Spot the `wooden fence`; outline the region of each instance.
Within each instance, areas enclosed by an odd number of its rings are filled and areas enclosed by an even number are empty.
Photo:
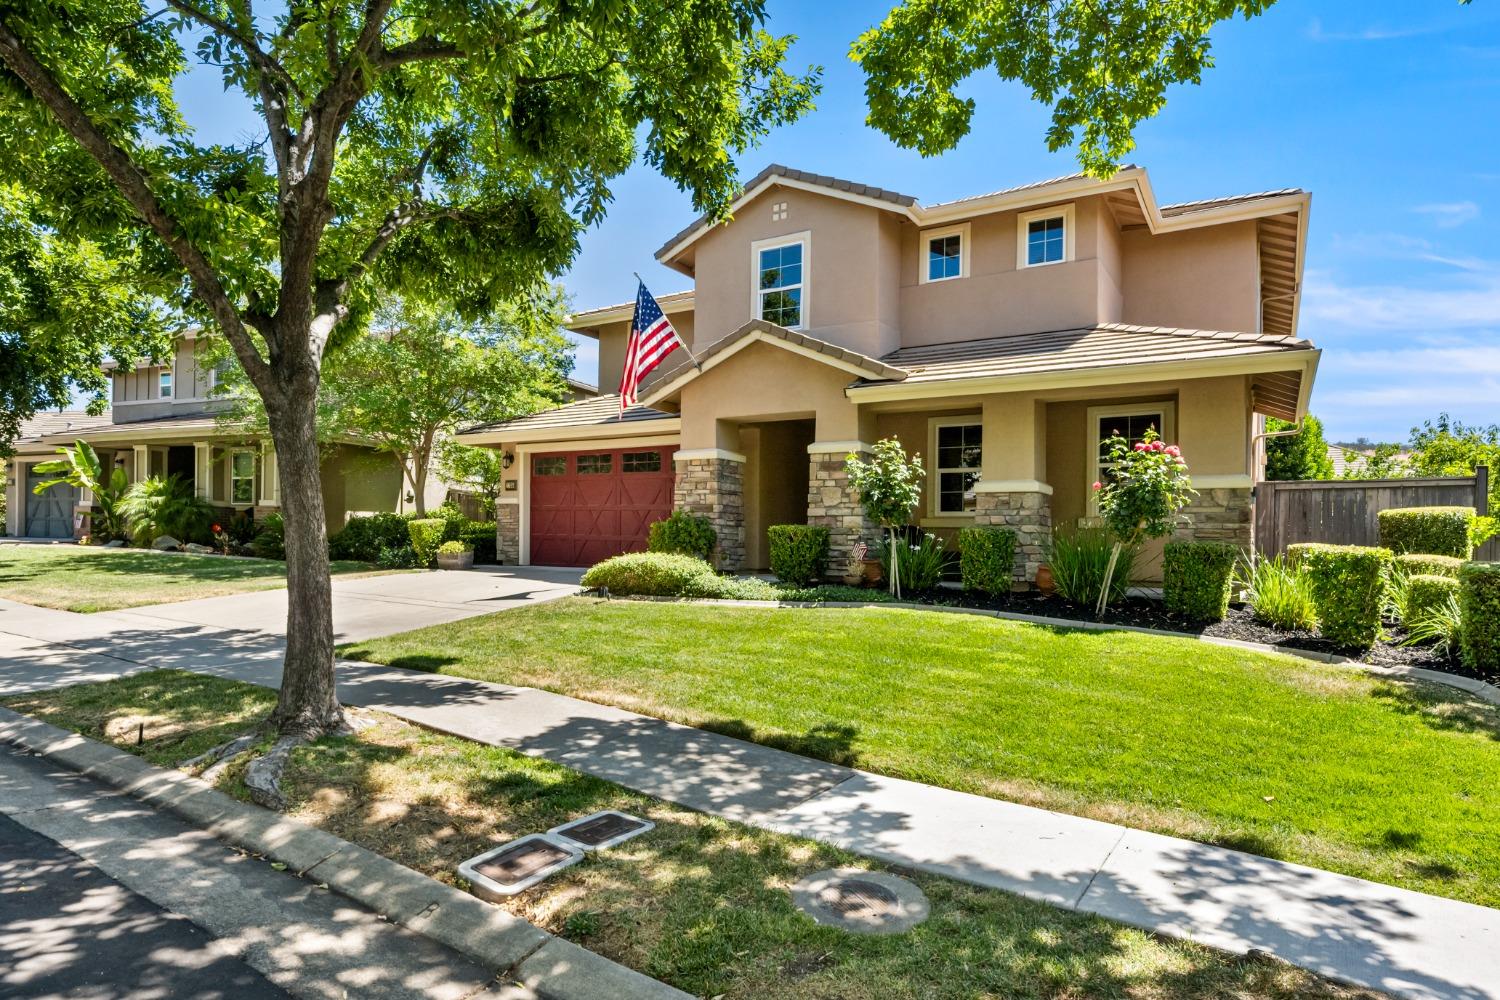
[[[1481,514],[1488,510],[1488,468],[1480,466],[1473,477],[1362,480],[1264,481],[1257,484],[1255,496],[1255,542],[1257,551],[1270,557],[1284,552],[1288,545],[1299,542],[1323,542],[1335,544],[1378,545],[1379,536],[1377,515],[1380,510],[1402,507],[1441,506],[1472,506]],[[1500,560],[1500,539],[1491,539],[1474,556],[1487,561]]]

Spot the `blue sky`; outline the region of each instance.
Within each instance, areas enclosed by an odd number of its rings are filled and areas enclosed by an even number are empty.
[[[1300,332],[1325,350],[1312,405],[1332,438],[1404,439],[1410,426],[1445,410],[1469,422],[1500,422],[1500,50],[1500,11],[1483,2],[1464,7],[1446,0],[1389,3],[1284,1],[1256,20],[1222,24],[1212,36],[1216,64],[1199,85],[1174,88],[1163,113],[1140,128],[1131,161],[1148,168],[1159,200],[1170,202],[1292,186],[1309,189],[1313,197]],[[1076,171],[1071,152],[1048,153],[1043,140],[1049,110],[1032,102],[1023,88],[986,75],[966,87],[979,103],[972,133],[952,152],[925,161],[864,125],[863,74],[847,59],[848,43],[888,9],[883,3],[770,1],[770,30],[799,36],[790,56],[794,67],[816,62],[825,68],[825,88],[815,112],[742,158],[746,177],[772,161],[901,190],[927,204]],[[579,258],[562,279],[578,309],[629,300],[637,270],[657,295],[687,287],[685,278],[654,263],[651,252],[693,217],[687,197],[642,165],[619,179],[609,217],[585,236]],[[195,74],[183,102],[207,138],[232,138],[255,131],[253,118],[220,92],[214,71]],[[592,381],[597,364],[590,344],[581,347],[577,375]]]

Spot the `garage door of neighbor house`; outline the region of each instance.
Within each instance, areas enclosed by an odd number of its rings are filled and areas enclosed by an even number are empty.
[[[23,528],[25,537],[40,538],[71,538],[73,534],[73,519],[74,505],[78,498],[78,488],[69,485],[61,484],[51,487],[40,495],[33,494],[34,487],[40,483],[56,477],[37,473],[29,465],[26,478],[26,494],[24,498],[26,522]]]
[[[670,514],[673,501],[673,444],[629,449],[546,453],[530,456],[530,562],[540,565],[586,566],[622,552],[645,550],[649,524]]]

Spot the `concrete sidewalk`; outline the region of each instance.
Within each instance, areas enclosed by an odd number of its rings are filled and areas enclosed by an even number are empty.
[[[1169,837],[821,763],[765,747],[542,691],[357,663],[340,663],[340,698],[430,727],[547,759],[686,806],[771,829],[826,841],[881,860],[1009,891],[1237,952],[1257,949],[1336,978],[1423,1000],[1500,1000],[1500,911]],[[0,603],[0,664],[0,692],[50,687],[153,667],[179,667],[274,686],[280,673],[273,645],[201,626],[151,636],[123,621],[109,627],[99,616],[26,615]],[[85,633],[65,648],[45,640],[71,632],[68,620]]]

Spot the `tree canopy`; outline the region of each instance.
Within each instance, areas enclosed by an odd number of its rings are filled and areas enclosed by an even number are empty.
[[[1334,478],[1334,467],[1324,435],[1322,422],[1315,416],[1307,414],[1298,426],[1273,417],[1267,419],[1266,430],[1272,432],[1290,430],[1295,426],[1299,429],[1295,435],[1265,438],[1266,452],[1265,478],[1269,480],[1317,480]]]
[[[1275,0],[978,0],[906,0],[854,43],[850,56],[865,69],[868,122],[902,146],[932,157],[953,148],[970,131],[976,101],[958,93],[965,80],[986,69],[1029,88],[1035,100],[1052,107],[1052,122],[1045,138],[1053,152],[1077,143],[1079,160],[1086,172],[1103,178],[1113,174],[1122,158],[1134,148],[1135,127],[1161,110],[1171,84],[1200,82],[1203,70],[1214,65],[1208,34],[1215,25],[1236,15],[1249,19],[1269,8]]]

